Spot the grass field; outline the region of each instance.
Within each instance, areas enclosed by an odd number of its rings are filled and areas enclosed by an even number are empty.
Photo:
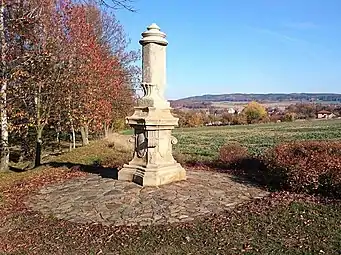
[[[247,147],[252,154],[259,154],[265,149],[270,147],[280,142],[302,140],[341,140],[341,120],[328,120],[316,121],[307,121],[293,122],[250,125],[232,126],[209,127],[189,128],[183,128],[175,129],[174,134],[179,141],[175,148],[177,152],[200,159],[210,160],[216,158],[220,147],[227,142],[238,142]]]

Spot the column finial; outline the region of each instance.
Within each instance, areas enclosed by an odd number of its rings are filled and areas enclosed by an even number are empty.
[[[155,43],[160,44],[164,46],[166,46],[168,45],[168,41],[164,38],[166,38],[166,34],[160,30],[160,28],[156,23],[152,23],[151,25],[147,27],[147,30],[140,35],[142,35],[142,39],[138,42],[142,45],[144,45],[148,43]]]

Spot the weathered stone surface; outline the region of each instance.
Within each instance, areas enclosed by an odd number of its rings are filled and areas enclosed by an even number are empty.
[[[142,81],[141,85],[144,92],[143,98],[139,100],[133,115],[127,118],[127,122],[134,130],[134,136],[132,140],[134,144],[134,154],[133,159],[118,172],[118,179],[125,181],[132,181],[143,186],[158,186],[186,179],[186,170],[172,157],[172,145],[177,143],[176,138],[171,135],[171,131],[178,123],[178,119],[172,115],[170,105],[164,97],[164,93],[166,84],[166,47],[168,43],[166,39],[166,34],[160,31],[160,28],[155,24],[151,24],[143,34],[140,43],[142,46]]]
[[[268,195],[265,191],[253,186],[234,182],[227,174],[204,171],[188,171],[188,180],[183,182],[165,185],[160,188],[154,187],[142,187],[134,183],[111,180],[112,185],[108,185],[108,179],[96,178],[92,175],[76,179],[60,184],[47,186],[41,190],[29,200],[28,205],[33,209],[41,212],[46,215],[53,215],[57,218],[81,223],[90,222],[95,222],[107,225],[141,225],[160,224],[191,221],[195,218],[228,210],[240,203],[253,198],[258,198]]]

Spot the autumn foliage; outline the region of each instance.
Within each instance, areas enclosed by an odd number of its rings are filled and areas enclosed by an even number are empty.
[[[267,181],[278,187],[296,192],[317,193],[329,196],[341,197],[341,143],[338,141],[303,141],[297,142],[283,143],[270,150],[265,156],[265,168],[268,176]]]
[[[244,114],[247,120],[247,123],[250,124],[254,123],[263,122],[264,120],[267,116],[267,112],[264,106],[259,103],[253,101],[249,103],[248,104],[245,108],[244,108],[242,113]]]
[[[249,155],[248,152],[247,148],[243,147],[241,144],[234,142],[236,143],[227,143],[222,146],[219,151],[219,159],[221,162],[229,167],[235,167],[240,166],[240,164],[243,160],[247,159]]]
[[[274,190],[289,191],[298,193],[317,194],[328,197],[341,198],[341,143],[338,141],[301,141],[299,142],[286,142],[278,144],[274,147],[264,151],[261,155],[255,156],[250,155],[247,148],[238,143],[226,143],[220,148],[218,162],[218,166],[230,172],[235,175],[243,177],[266,187],[270,190]]]
[[[58,141],[62,133],[70,134],[73,147],[75,147],[76,134],[81,133],[84,146],[88,143],[89,134],[106,134],[117,126],[129,112],[134,102],[134,87],[139,75],[139,69],[134,65],[139,56],[138,52],[127,50],[129,41],[126,37],[122,26],[113,13],[104,10],[94,1],[88,3],[68,0],[50,0],[18,1],[14,0],[2,3],[5,17],[4,30],[6,47],[2,47],[2,53],[6,54],[1,67],[5,72],[1,80],[6,82],[7,103],[5,105],[8,117],[8,129],[10,136],[21,140],[19,144],[10,144],[10,146],[21,146],[21,155],[32,155],[26,151],[36,147],[36,164],[40,165],[41,149],[44,144],[44,131],[54,129]],[[32,143],[31,135],[34,130],[36,146]]]

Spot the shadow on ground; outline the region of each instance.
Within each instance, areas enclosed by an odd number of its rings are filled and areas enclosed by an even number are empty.
[[[256,185],[261,186],[269,190],[274,191],[283,190],[283,182],[286,178],[285,174],[279,169],[274,169],[269,166],[263,161],[257,158],[247,158],[243,159],[235,165],[228,165],[220,164],[222,170],[227,169],[232,169],[227,171],[233,175],[233,179],[238,182],[242,182],[246,180],[248,182]]]
[[[73,171],[80,171],[88,173],[97,174],[101,176],[103,178],[118,179],[118,170],[117,168],[105,167],[98,165],[90,165],[78,164],[67,162],[50,162],[46,164],[46,165],[54,167],[66,167]]]
[[[231,175],[231,177],[235,182],[273,190],[277,189],[274,184],[276,183],[270,180],[274,180],[274,176],[271,176],[266,170],[266,168],[263,163],[258,159],[251,158],[249,159],[244,159],[237,164],[224,164],[218,161],[204,162],[193,161],[182,162],[183,166],[188,169],[201,167],[209,169],[211,171],[215,171]],[[69,162],[50,162],[45,164],[54,167],[66,167],[73,171],[80,171],[88,173],[97,174],[103,178],[118,179],[118,167],[104,167],[100,165],[91,165],[77,164]]]
[[[231,175],[231,177],[235,182],[253,186],[262,187],[268,190],[274,191],[282,189],[282,182],[285,177],[282,172],[275,169],[270,169],[261,159],[255,158],[245,158],[235,163],[227,164],[223,163],[218,160],[210,161],[206,162],[190,161],[183,162],[185,167],[202,168],[206,168],[210,170],[225,173]]]
[[[27,171],[27,169],[23,168],[13,167],[15,166],[10,166],[9,169],[9,171],[16,172],[14,173],[19,173]]]

